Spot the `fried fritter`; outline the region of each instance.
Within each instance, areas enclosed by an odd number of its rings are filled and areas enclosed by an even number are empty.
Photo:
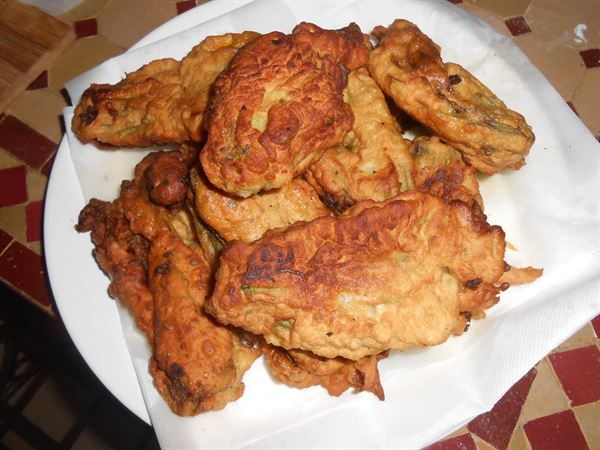
[[[384,352],[377,355],[364,357],[356,361],[343,358],[323,358],[306,351],[294,349],[285,349],[262,342],[263,354],[266,359],[267,365],[272,375],[281,382],[299,388],[304,388],[316,385],[322,385],[333,396],[338,396],[351,387],[357,391],[371,391],[379,400],[384,400],[384,392],[380,382],[377,365],[379,360],[387,357],[388,352]]]
[[[285,230],[273,230],[251,244],[236,241],[228,242],[222,251],[213,294],[205,308],[221,322],[241,327],[255,334],[262,334],[270,344],[310,351],[320,356],[356,359],[388,349],[400,349],[442,343],[451,333],[461,333],[470,312],[479,315],[481,309],[496,302],[499,288],[493,285],[504,272],[504,233],[500,227],[489,225],[477,205],[469,206],[459,200],[447,204],[433,195],[410,191],[383,202],[361,201],[338,217],[325,217],[294,225]]]
[[[411,144],[411,153],[414,157],[415,173],[415,182],[417,190],[424,192],[429,192],[441,198],[446,202],[453,200],[460,200],[468,204],[475,202],[484,210],[483,201],[480,194],[476,170],[464,163],[460,152],[451,146],[442,142],[438,137],[428,137],[422,136],[413,140]]]
[[[434,133],[460,150],[466,162],[485,174],[491,175],[506,168],[518,169],[525,164],[524,159],[534,141],[534,135],[523,117],[510,109],[470,73],[457,64],[444,64],[440,55],[439,47],[413,24],[405,20],[395,20],[389,28],[377,27],[372,32],[379,40],[379,44],[370,54],[369,71],[385,93],[391,97],[397,105],[418,121],[431,129]]]
[[[152,241],[148,259],[149,285],[154,298],[154,354],[150,368],[156,387],[176,413],[184,416],[196,414],[203,411],[220,409],[243,394],[242,376],[260,354],[259,350],[245,346],[238,335],[215,322],[203,312],[202,307],[210,286],[211,273],[209,262],[198,245],[189,246],[176,236],[164,233]]]
[[[247,242],[251,242],[259,238],[268,230],[276,228],[286,227],[298,221],[309,221],[321,216],[328,215],[329,211],[321,202],[313,188],[305,180],[295,179],[279,189],[259,193],[243,199],[229,195],[213,187],[204,176],[193,168],[190,175],[193,190],[196,211],[199,217],[204,221],[226,241],[237,239]]]
[[[208,37],[193,48],[181,62],[171,59],[156,60],[129,74],[120,82],[115,85],[103,84],[92,84],[84,93],[73,114],[72,129],[82,142],[95,141],[122,147],[143,147],[152,145],[202,140],[204,135],[203,120],[211,86],[218,74],[225,69],[239,48],[256,38],[259,34],[252,32]]]
[[[319,160],[311,165],[306,174],[308,180],[317,190],[329,208],[339,213],[359,200],[367,199],[382,201],[392,197],[400,192],[413,189],[413,162],[397,122],[390,112],[382,92],[364,67],[349,73],[348,84],[344,91],[344,99],[351,107],[355,117],[353,130],[346,135],[342,144],[327,150]]]
[[[93,253],[95,259],[100,267],[110,279],[108,292],[111,297],[120,301],[123,306],[129,311],[139,329],[147,335],[151,342],[153,338],[153,298],[147,284],[146,264],[149,242],[141,236],[132,232],[124,215],[120,200],[108,202],[92,198],[80,213],[76,230],[80,232],[91,232],[91,238],[95,247]]]
[[[133,232],[141,235],[150,241],[162,232],[178,232],[180,236],[191,233],[189,219],[184,217],[188,212],[176,206],[181,206],[186,197],[190,180],[187,175],[197,156],[197,148],[187,145],[182,145],[177,150],[169,151],[161,151],[150,153],[136,166],[133,180],[124,180],[121,185],[120,199],[122,203],[124,213]]]
[[[153,351],[149,369],[154,379],[155,386],[175,413],[181,415],[192,415],[203,411],[223,408],[227,402],[237,399],[242,395],[244,386],[241,380],[243,374],[260,354],[259,350],[245,344],[244,333],[218,324],[204,312],[203,305],[212,283],[218,245],[187,210],[185,195],[188,191],[188,178],[180,176],[184,167],[188,172],[190,164],[197,159],[197,152],[191,147],[184,146],[175,151],[150,153],[136,166],[134,180],[123,182],[120,198],[111,203],[92,200],[82,211],[77,229],[81,231],[91,231],[98,263],[111,278],[110,294],[121,302],[132,314],[138,327],[147,335]],[[156,196],[166,206],[161,206],[152,200]],[[181,202],[181,191],[184,195],[184,203]]]
[[[340,143],[347,132],[352,128],[354,119],[351,108],[343,100],[342,92],[346,84],[348,71],[364,65],[368,59],[368,49],[364,42],[364,37],[357,25],[352,24],[338,31],[324,30],[312,24],[300,23],[290,35],[273,32],[258,38],[238,52],[227,69],[216,79],[208,113],[208,140],[201,153],[201,162],[205,173],[210,182],[223,191],[242,197],[261,191],[280,187],[288,183],[322,155],[326,149]]]

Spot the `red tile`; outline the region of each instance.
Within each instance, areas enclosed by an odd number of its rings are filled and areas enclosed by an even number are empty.
[[[47,71],[43,71],[27,88],[27,90],[33,90],[40,89],[48,87],[48,73]]]
[[[516,36],[530,32],[532,32],[528,24],[525,19],[521,16],[517,16],[506,20],[505,23],[510,32],[514,36]]]
[[[594,344],[590,346],[583,347],[549,355],[549,359],[558,377],[565,392],[569,398],[572,406],[577,406],[593,402],[600,400],[600,352]]]
[[[600,315],[592,319],[591,323],[594,330],[595,336],[600,339]],[[600,138],[599,136],[599,140],[600,142]]]
[[[0,229],[0,255],[8,245],[12,242],[13,238],[9,234],[4,231]]]
[[[543,417],[530,421],[524,425],[525,432],[533,450],[590,450],[583,435],[572,410],[569,410]]]
[[[26,166],[20,166],[1,170],[0,171],[0,207],[13,206],[27,201],[26,172]]]
[[[14,240],[0,257],[0,278],[6,281],[13,286],[28,295],[33,300],[44,306],[50,306],[50,291],[46,280],[43,262],[41,257],[18,242]]]
[[[78,38],[82,38],[97,35],[98,32],[97,27],[97,22],[95,18],[89,18],[91,19],[86,19],[78,21],[74,23],[75,32]]]
[[[510,440],[523,406],[533,382],[537,374],[537,370],[533,368],[512,387],[494,406],[490,412],[480,415],[468,424],[468,430],[480,437],[500,450],[505,450]]]
[[[177,14],[181,14],[197,6],[195,0],[183,0],[185,1],[180,1],[176,3]]]
[[[41,238],[42,221],[43,203],[42,201],[38,201],[30,203],[26,207],[26,222],[27,226],[26,233],[27,241],[30,242],[35,241],[39,241]]]
[[[57,145],[46,137],[28,126],[13,116],[7,115],[0,124],[0,146],[2,147],[29,165],[35,168],[40,168],[41,165],[46,162],[51,155],[56,152]]]
[[[591,68],[600,67],[600,49],[587,49],[589,50],[580,51],[581,58],[582,58],[584,63],[587,68]]]
[[[477,447],[471,435],[467,433],[462,435],[461,435],[448,439],[438,442],[426,448],[425,450],[477,450]]]

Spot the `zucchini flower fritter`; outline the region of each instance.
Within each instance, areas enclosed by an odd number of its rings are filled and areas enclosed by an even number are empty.
[[[525,164],[524,159],[535,139],[531,128],[520,114],[511,110],[486,87],[466,70],[457,64],[444,64],[441,58],[439,47],[413,24],[405,20],[395,20],[389,28],[378,26],[372,32],[379,40],[379,45],[370,53],[369,71],[385,93],[391,97],[398,106],[441,138],[461,151],[466,162],[485,174],[491,175],[506,168],[518,169]]]
[[[503,260],[505,248],[504,233],[500,227],[489,225],[477,204],[468,205],[458,200],[447,203],[433,195],[410,191],[383,202],[361,201],[340,216],[319,218],[307,223],[298,223],[284,230],[269,231],[261,239],[249,244],[238,241],[228,242],[222,250],[213,293],[205,308],[222,323],[241,327],[252,333],[263,335],[267,342],[289,349],[297,348],[330,358],[340,356],[354,360],[386,350],[441,344],[452,334],[461,334],[470,316],[481,317],[484,309],[496,303],[500,289],[497,282],[507,268]]]
[[[198,142],[204,138],[203,120],[212,84],[219,73],[226,68],[238,49],[260,35],[252,31],[239,34],[229,34],[208,37],[194,48],[180,61],[169,59],[156,60],[127,75],[122,81],[114,85],[104,84],[92,84],[83,94],[73,116],[72,129],[82,142],[95,141],[120,147],[143,147],[171,143]]]
[[[327,150],[319,160],[312,164],[306,174],[307,180],[316,188],[324,202],[335,212],[340,213],[358,200],[368,199],[382,201],[392,197],[401,192],[414,188],[413,172],[414,166],[409,150],[409,146],[403,138],[401,129],[389,109],[383,93],[364,67],[349,73],[348,84],[344,92],[344,99],[351,107],[355,117],[353,129],[347,134],[341,144]]]
[[[353,127],[354,117],[350,106],[344,102],[342,91],[346,85],[348,71],[367,64],[368,48],[359,27],[355,23],[336,31],[324,30],[312,24],[300,23],[290,35],[273,32],[258,38],[239,51],[228,68],[216,79],[208,113],[208,140],[201,153],[201,161],[205,174],[211,183],[222,190],[240,197],[247,197],[256,192],[278,188],[288,183],[322,155],[326,149],[340,143],[345,135]]]

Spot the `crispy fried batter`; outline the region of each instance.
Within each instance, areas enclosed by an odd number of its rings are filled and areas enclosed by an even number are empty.
[[[437,137],[429,137],[421,136],[411,142],[411,153],[414,158],[416,188],[422,192],[429,192],[440,197],[446,202],[453,200],[460,200],[468,204],[475,202],[483,209],[483,201],[480,194],[476,170],[472,167],[465,164],[459,151],[451,146],[444,143]]]
[[[121,302],[132,314],[139,328],[146,333],[153,350],[150,370],[156,387],[176,414],[191,415],[203,411],[223,408],[227,402],[237,399],[242,395],[244,386],[241,380],[243,374],[260,354],[259,350],[245,344],[242,333],[219,325],[203,311],[204,300],[211,287],[218,245],[180,202],[180,190],[185,195],[188,190],[187,177],[179,176],[184,168],[186,172],[198,155],[193,148],[184,146],[176,151],[150,153],[136,167],[134,180],[123,182],[120,198],[111,203],[92,200],[82,211],[77,229],[81,232],[90,230],[96,247],[95,255],[99,264],[111,278],[110,294]],[[160,206],[151,200],[157,188],[156,180],[169,179],[168,195],[159,196],[171,209]],[[167,170],[161,175],[161,168]]]
[[[329,211],[321,202],[313,188],[306,182],[300,179],[296,179],[279,189],[255,194],[245,199],[231,196],[213,187],[204,176],[194,168],[190,175],[194,193],[196,213],[203,220],[226,241],[237,239],[247,242],[251,242],[259,238],[268,230],[276,228],[286,227],[298,221],[309,221],[321,216],[328,215]]]
[[[515,285],[531,283],[543,275],[543,269],[539,269],[529,266],[521,268],[514,267],[510,266],[508,270],[501,277],[498,282],[502,284]]]
[[[103,84],[92,84],[84,93],[74,113],[72,128],[81,141],[86,142],[94,140],[119,147],[142,147],[160,144],[202,140],[204,135],[202,124],[211,86],[218,74],[225,69],[239,48],[256,38],[259,34],[252,32],[209,37],[193,48],[181,62],[171,59],[156,60],[129,74],[120,82],[115,85]]]
[[[371,74],[386,94],[392,97],[396,104],[417,120],[433,130],[436,134],[456,147],[463,153],[465,161],[483,173],[490,175],[498,172],[505,168],[517,169],[525,164],[524,159],[534,141],[534,136],[529,125],[521,115],[511,110],[488,89],[461,66],[451,63],[443,64],[439,51],[439,47],[413,24],[405,20],[395,20],[389,28],[377,27],[372,32],[381,42],[370,54],[369,67]]]
[[[302,172],[328,148],[340,143],[353,124],[353,116],[350,106],[343,102],[342,94],[348,71],[367,64],[368,50],[359,27],[354,24],[337,31],[324,30],[312,24],[300,23],[290,35],[275,32],[262,36],[246,46],[235,56],[229,68],[216,79],[208,113],[208,140],[200,156],[206,177],[218,188],[243,198],[257,192],[281,187],[291,181],[294,176]]]
[[[383,94],[366,69],[362,68],[351,72],[348,78],[348,84],[344,92],[344,99],[352,108],[355,118],[353,130],[346,135],[342,144],[327,150],[319,160],[311,165],[306,175],[309,182],[315,187],[326,204],[334,211],[339,213],[359,200],[367,199],[382,201],[392,197],[400,192],[413,189],[413,162],[396,120],[390,112]]]
[[[316,385],[323,385],[330,395],[338,396],[351,387],[357,391],[371,391],[379,400],[384,400],[384,392],[380,382],[377,362],[387,356],[389,352],[384,352],[377,355],[364,357],[356,361],[343,358],[323,358],[306,351],[294,349],[285,349],[262,342],[263,354],[266,358],[267,366],[274,377],[281,382],[299,388],[304,388]]]
[[[244,391],[242,376],[260,354],[258,350],[247,347],[241,343],[239,336],[216,323],[203,312],[202,306],[210,287],[210,265],[202,249],[198,245],[188,246],[176,236],[164,233],[153,239],[148,258],[149,285],[154,297],[154,311],[155,337],[154,356],[150,368],[157,388],[173,410],[180,415],[193,415],[203,411],[222,409],[228,402],[238,399]]]
[[[143,237],[132,232],[124,215],[120,201],[109,202],[93,199],[81,210],[76,228],[78,232],[91,232],[91,238],[95,248],[93,254],[98,264],[111,280],[108,291],[111,297],[119,300],[124,307],[129,311],[140,330],[148,335],[152,341],[153,329],[152,319],[153,299],[146,282],[146,261],[149,244]]]
[[[150,153],[136,166],[133,180],[124,180],[121,185],[120,197],[124,213],[134,233],[140,234],[150,241],[162,232],[178,231],[179,235],[190,234],[189,218],[183,217],[188,213],[181,208],[173,208],[181,205],[181,201],[186,198],[189,182],[187,174],[197,155],[197,148],[187,145],[182,145],[175,151],[161,151]],[[170,208],[160,208],[160,204]]]
[[[505,248],[504,233],[500,227],[488,225],[480,208],[457,201],[447,204],[437,197],[412,191],[403,193],[385,202],[361,201],[338,218],[324,217],[308,223],[296,224],[283,231],[272,231],[250,245],[236,240],[228,243],[222,252],[214,291],[205,308],[221,322],[241,327],[255,334],[262,334],[269,343],[287,348],[303,349],[325,357],[342,356],[354,360],[389,349],[397,349],[442,343],[452,333],[460,333],[464,327],[466,313],[479,312],[482,306],[476,299],[491,305],[496,299],[500,288],[490,289],[505,270],[503,258]],[[483,286],[487,292],[477,294]]]

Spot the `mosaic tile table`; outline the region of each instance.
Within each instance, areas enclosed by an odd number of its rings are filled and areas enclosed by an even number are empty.
[[[58,17],[73,28],[77,38],[0,114],[0,279],[50,315],[54,315],[52,298],[45,275],[41,229],[44,194],[54,155],[63,132],[60,114],[67,101],[61,92],[65,81],[123,51],[160,24],[195,6],[195,1],[146,0],[143,5],[125,0],[85,0],[76,7]],[[436,449],[600,449],[600,316],[543,359],[504,396],[489,413],[484,414],[431,448]],[[596,0],[579,0],[571,2],[556,0],[452,0],[456,7],[464,9],[487,22],[500,32],[511,37],[553,84],[564,99],[596,137],[600,137],[600,2]]]

